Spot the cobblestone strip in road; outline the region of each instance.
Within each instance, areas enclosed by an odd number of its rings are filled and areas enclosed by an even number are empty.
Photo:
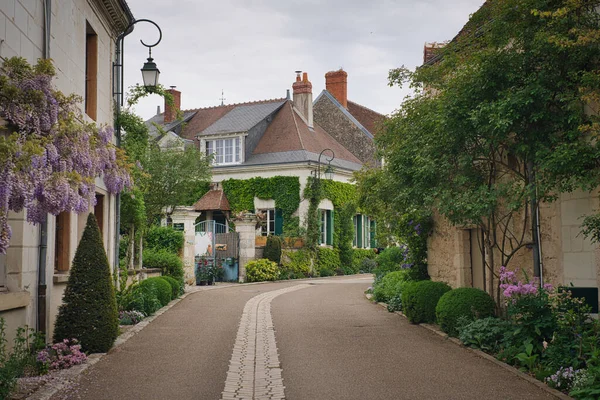
[[[248,301],[244,308],[230,362],[224,389],[222,393],[222,400],[246,399],[267,400],[281,400],[285,399],[283,382],[276,344],[271,314],[271,301],[277,296],[304,288],[309,287],[308,283],[298,285],[257,295]]]

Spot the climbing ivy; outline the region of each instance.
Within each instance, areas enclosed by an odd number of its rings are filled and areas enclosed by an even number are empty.
[[[309,208],[307,220],[307,244],[310,248],[311,245],[318,246],[319,224],[318,205],[322,199],[329,199],[332,203],[335,209],[333,246],[340,250],[340,256],[341,264],[350,266],[352,263],[352,241],[354,236],[352,222],[352,217],[357,213],[357,196],[354,184],[328,180],[317,180],[313,177],[309,177],[304,193],[304,197],[309,200]]]
[[[275,202],[275,207],[282,210],[284,221],[290,221],[294,212],[299,208],[300,202],[300,182],[298,177],[282,176],[277,176],[269,178],[256,177],[245,180],[233,179],[229,179],[222,182],[224,192],[229,202],[233,212],[238,212],[246,210],[254,210],[254,198],[267,199],[273,199]]]

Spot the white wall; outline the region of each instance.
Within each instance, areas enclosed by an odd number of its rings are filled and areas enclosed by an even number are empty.
[[[97,124],[113,125],[112,76],[111,64],[113,59],[115,34],[110,32],[105,17],[97,13],[94,0],[56,0],[52,2],[50,52],[57,74],[53,82],[55,86],[65,94],[74,93],[83,97],[85,88],[85,65],[86,21],[92,26],[98,37],[98,71]],[[7,254],[8,283],[9,293],[0,296],[10,296],[16,292],[27,291],[31,295],[29,305],[8,311],[0,311],[0,317],[10,314],[13,321],[24,321],[31,326],[36,326],[37,267],[39,246],[39,227],[25,222],[23,213],[10,213],[10,223],[13,234]],[[43,38],[44,12],[42,0],[0,0],[0,60],[15,56],[24,57],[31,65],[43,56]],[[50,337],[57,309],[60,304],[65,284],[53,281],[65,281],[54,276],[55,217],[48,216],[47,281],[48,313],[51,317],[48,328]],[[109,196],[101,178],[96,180],[97,192],[105,195],[104,216],[104,239],[110,265],[114,257],[114,196]],[[88,214],[77,215],[73,212],[71,216],[70,252],[69,256],[72,261]],[[9,335],[17,326],[9,326]]]

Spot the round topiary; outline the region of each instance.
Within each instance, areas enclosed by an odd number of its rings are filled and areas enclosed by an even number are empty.
[[[53,339],[55,343],[74,338],[80,342],[83,351],[91,353],[106,352],[111,348],[118,334],[119,322],[115,295],[109,265],[95,216],[89,213],[86,226],[76,251],[66,288],[56,321]]]
[[[259,259],[248,262],[246,266],[246,278],[248,282],[252,282],[271,281],[276,280],[279,276],[279,271],[278,267],[276,263],[267,259]]]
[[[495,302],[489,294],[482,290],[475,288],[464,287],[452,290],[444,294],[440,299],[436,307],[436,313],[437,321],[443,331],[454,337],[458,333],[456,327],[457,322],[460,317],[466,317],[472,320],[485,318],[494,316],[495,306]]]
[[[143,280],[140,284],[141,287],[149,287],[153,289],[155,293],[157,298],[160,302],[162,306],[166,305],[170,302],[171,298],[172,289],[170,284],[165,280],[160,277],[153,277]]]
[[[167,281],[171,287],[172,292],[171,295],[171,299],[175,299],[179,296],[181,288],[180,284],[177,280],[172,277],[168,276],[161,276],[161,278]]]
[[[451,290],[449,286],[442,282],[438,282],[427,280],[422,281],[412,282],[405,285],[402,291],[402,308],[404,313],[411,323],[417,324],[420,323],[431,323],[435,321],[436,311],[436,307],[439,299],[447,292]]]

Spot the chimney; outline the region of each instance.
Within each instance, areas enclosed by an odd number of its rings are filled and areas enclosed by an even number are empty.
[[[293,100],[294,106],[298,109],[305,119],[309,127],[313,128],[313,110],[312,89],[312,85],[308,78],[307,72],[302,73],[302,79],[300,76],[301,71],[296,71],[296,81],[292,84],[293,92]]]
[[[334,96],[339,103],[345,108],[347,108],[347,73],[341,69],[340,70],[327,72],[325,75],[326,85],[326,89],[330,94]]]
[[[169,123],[175,120],[177,113],[181,107],[181,92],[175,89],[176,86],[171,86],[166,92],[170,93],[173,97],[173,106],[169,105],[165,99],[164,110],[165,108],[164,117],[164,123]]]

